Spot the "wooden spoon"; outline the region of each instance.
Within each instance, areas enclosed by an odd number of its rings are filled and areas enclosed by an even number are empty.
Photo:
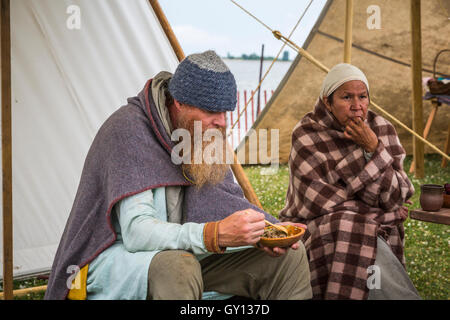
[[[267,220],[264,220],[266,224],[267,224],[280,231],[286,234],[287,235],[289,234],[288,230],[283,226],[279,225],[276,225],[272,223]]]

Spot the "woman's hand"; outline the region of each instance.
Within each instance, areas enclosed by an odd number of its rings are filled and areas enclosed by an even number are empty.
[[[397,210],[403,220],[406,220],[408,217],[409,208],[403,205],[404,206],[402,206],[398,209]],[[409,200],[408,200],[404,203],[408,204],[412,204],[413,203]]]
[[[378,145],[378,139],[377,137],[370,127],[366,125],[364,121],[360,117],[356,117],[349,120],[346,125],[344,133],[345,137],[352,140],[357,144],[361,146],[367,152],[371,153],[375,151]]]

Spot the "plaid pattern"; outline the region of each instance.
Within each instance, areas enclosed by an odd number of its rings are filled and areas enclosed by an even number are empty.
[[[414,189],[403,170],[404,150],[400,143],[394,127],[385,119],[369,111],[366,122],[379,138],[379,145],[369,161],[365,159],[362,148],[344,136],[342,128],[332,114],[327,111],[320,99],[313,112],[306,115],[294,129],[289,164],[291,172],[285,207],[280,213],[280,220],[305,223],[308,227],[304,239],[310,262],[312,288],[315,299],[367,299],[368,293],[367,285],[368,267],[374,264],[376,255],[377,235],[382,236],[388,243],[399,260],[404,264],[403,245],[404,232],[403,227],[403,219],[398,211],[404,202],[412,196]]]

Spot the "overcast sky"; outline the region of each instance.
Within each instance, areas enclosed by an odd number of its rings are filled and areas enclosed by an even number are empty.
[[[271,32],[248,15],[229,0],[158,0],[186,55],[211,49],[215,50],[220,56],[225,56],[229,53],[234,56],[241,56],[241,54],[261,53],[261,45],[265,45],[264,56],[275,56],[278,52],[283,43],[272,36]],[[274,30],[278,30],[287,37],[311,0],[235,0],[242,6],[253,14]],[[315,22],[326,0],[313,0],[309,9],[291,39],[296,43],[301,46]],[[296,55],[292,49],[285,49],[290,51],[290,58],[293,59]]]

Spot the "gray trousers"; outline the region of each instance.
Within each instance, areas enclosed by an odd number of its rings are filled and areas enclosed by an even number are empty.
[[[290,249],[286,254],[280,257],[271,257],[261,250],[255,249],[249,249],[235,253],[221,254],[215,254],[199,261],[190,252],[179,250],[169,250],[158,253],[152,260],[149,269],[148,300],[192,300],[201,299],[203,291],[212,291],[260,300],[300,300],[312,298],[312,291],[310,283],[310,274],[308,260],[304,246],[300,244],[299,250]]]
[[[377,253],[375,262],[375,266],[378,266],[378,270],[380,278],[378,285],[379,288],[376,288],[376,281],[373,281],[369,291],[368,300],[417,300],[421,299],[417,291],[403,266],[398,259],[393,253],[391,249],[384,239],[377,237]],[[372,278],[375,279],[375,273]]]

